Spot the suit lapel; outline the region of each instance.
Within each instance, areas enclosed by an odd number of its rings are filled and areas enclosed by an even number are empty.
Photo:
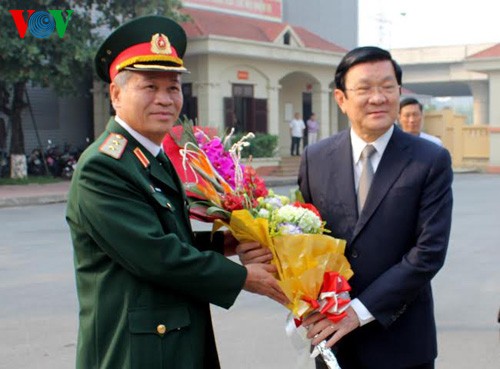
[[[355,227],[351,241],[351,244],[360,232],[369,221],[374,213],[404,169],[411,160],[411,156],[408,149],[408,142],[405,137],[399,129],[395,127],[394,132],[385,150],[376,172],[364,207],[359,217]]]
[[[342,200],[345,205],[346,209],[356,209],[357,207],[356,196],[354,182],[353,160],[352,155],[352,150],[349,131],[345,131],[345,134],[341,137],[333,151],[330,159],[333,164],[334,171],[330,171],[332,177],[325,184],[327,187],[334,183],[336,186],[334,196]]]
[[[320,207],[323,218],[326,222],[328,228],[332,230],[335,237],[350,239],[357,219],[356,206],[356,198],[354,186],[354,176],[352,162],[352,152],[349,133],[348,131],[343,131],[323,142],[323,147],[321,151],[312,155],[315,159],[309,164],[311,167],[309,180],[311,184],[311,188],[314,193],[314,204]]]

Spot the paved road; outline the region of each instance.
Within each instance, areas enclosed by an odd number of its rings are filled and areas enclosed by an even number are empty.
[[[77,308],[69,233],[63,218],[64,204],[48,205],[0,209],[0,369],[65,369],[74,367],[77,319]],[[500,220],[500,176],[472,174],[458,174],[454,182],[455,203],[451,245],[445,267],[434,281],[440,350],[437,369],[500,368],[500,325],[495,321],[500,305]],[[214,321],[223,369],[284,369],[297,368],[298,357],[284,332],[285,309],[275,303],[251,294],[243,293],[233,308],[228,311],[214,307]],[[287,193],[289,188],[281,186],[280,192]],[[312,367],[306,364],[302,369]]]

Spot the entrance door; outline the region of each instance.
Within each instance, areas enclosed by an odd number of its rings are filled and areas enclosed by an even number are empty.
[[[198,114],[198,110],[197,97],[193,96],[192,91],[192,83],[184,83],[182,86],[183,97],[184,97],[183,105],[180,116],[181,119],[184,119],[184,116],[193,121],[194,124],[197,125]]]
[[[234,127],[236,133],[258,132],[267,133],[267,99],[255,99],[253,96],[253,85],[237,84],[233,84],[232,89],[232,98],[224,98],[224,108],[225,126],[227,131]]]

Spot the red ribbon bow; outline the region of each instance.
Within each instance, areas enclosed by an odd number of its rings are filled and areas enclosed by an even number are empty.
[[[302,300],[306,302],[315,310],[319,309],[320,314],[326,315],[329,320],[336,323],[343,319],[347,315],[343,308],[350,302],[350,298],[343,298],[338,295],[349,292],[351,288],[346,279],[337,272],[325,272],[324,275],[322,287],[318,299],[314,299],[307,296],[302,297]],[[301,319],[295,319],[295,323],[297,327],[301,325],[302,321]]]

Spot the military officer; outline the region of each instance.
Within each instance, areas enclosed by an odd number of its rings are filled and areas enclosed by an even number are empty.
[[[97,73],[101,79],[110,83],[110,98],[117,115],[110,119],[105,132],[81,155],[70,189],[66,217],[72,236],[77,289],[80,309],[76,368],[81,369],[152,369],[169,368],[182,369],[219,368],[209,308],[210,303],[226,308],[231,306],[242,289],[268,296],[281,303],[287,303],[286,298],[273,277],[274,268],[268,264],[240,265],[226,258],[223,254],[234,252],[235,240],[229,235],[217,232],[212,240],[205,234],[193,234],[188,217],[185,194],[178,178],[160,147],[163,138],[178,118],[182,105],[181,74],[187,71],[182,60],[186,47],[186,36],[182,28],[174,21],[161,16],[146,16],[125,23],[110,34],[100,47],[95,58]]]

